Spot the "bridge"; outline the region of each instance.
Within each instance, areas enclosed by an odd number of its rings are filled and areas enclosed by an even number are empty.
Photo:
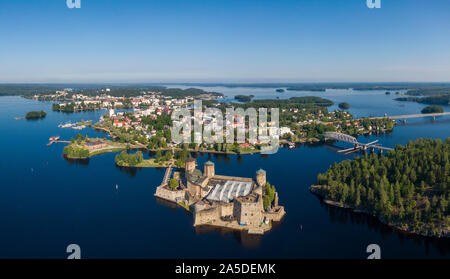
[[[354,144],[352,148],[345,149],[338,151],[339,153],[343,152],[343,153],[347,154],[358,151],[365,151],[369,149],[373,150],[378,149],[381,153],[383,150],[390,151],[395,149],[381,146],[380,144],[375,143],[379,141],[378,140],[368,143],[362,143],[358,142],[356,138],[352,136],[345,134],[337,132],[325,132],[324,135],[327,139],[328,138],[335,140],[349,143]]]
[[[445,112],[443,113],[438,113],[420,114],[403,115],[393,116],[389,116],[375,117],[371,117],[368,119],[381,119],[385,118],[396,119],[401,119],[414,118],[427,117],[431,117],[435,118],[437,116],[443,116],[450,115],[450,112]]]
[[[164,185],[168,183],[169,181],[170,176],[172,171],[172,165],[169,165],[168,169],[167,167],[166,169],[164,177],[162,182],[161,185]]]

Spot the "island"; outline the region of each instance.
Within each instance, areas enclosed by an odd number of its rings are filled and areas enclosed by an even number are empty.
[[[418,89],[412,89],[407,91],[404,95],[411,96],[415,97],[405,97],[397,98],[394,100],[401,101],[411,101],[425,104],[436,105],[450,105],[450,88],[422,88]]]
[[[350,105],[348,103],[344,102],[340,103],[339,103],[338,107],[341,109],[344,109],[345,110],[350,108]]]
[[[266,181],[266,172],[261,169],[256,172],[255,178],[238,177],[215,174],[215,166],[213,162],[209,161],[205,163],[203,172],[197,168],[195,158],[188,158],[185,163],[184,171],[175,171],[171,177],[171,168],[168,168],[162,184],[156,188],[155,197],[177,204],[194,215],[194,227],[203,226],[209,226],[226,228],[234,230],[244,230],[251,234],[263,234],[271,229],[273,222],[280,222],[285,214],[284,207],[278,204],[278,194],[274,186]]]
[[[237,95],[233,98],[236,100],[240,102],[250,102],[254,97],[254,95],[248,95],[250,96],[244,95]]]
[[[404,146],[397,145],[394,151],[388,152],[386,156],[374,154],[363,156],[353,160],[347,160],[334,164],[324,173],[318,175],[317,184],[310,187],[311,192],[318,195],[329,205],[351,209],[375,216],[382,222],[399,230],[426,236],[439,237],[450,237],[450,208],[449,204],[450,184],[449,168],[450,164],[450,137],[444,141],[429,139],[419,139]]]
[[[420,111],[424,114],[435,113],[442,113],[444,112],[444,108],[441,106],[434,105],[432,106],[428,106],[421,110],[423,111]]]
[[[402,97],[396,98],[393,100],[400,101],[408,101],[426,104],[437,105],[449,105],[450,103],[450,94],[448,95],[433,96],[421,97]]]
[[[32,112],[28,112],[25,116],[26,119],[38,119],[45,118],[47,114],[45,111],[30,111]]]

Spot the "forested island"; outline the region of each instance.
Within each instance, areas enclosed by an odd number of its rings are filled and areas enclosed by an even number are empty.
[[[305,96],[303,97],[292,97],[288,99],[257,99],[250,102],[244,104],[228,103],[222,103],[219,105],[223,108],[231,106],[241,107],[245,109],[250,107],[257,108],[274,108],[276,107],[280,109],[297,108],[314,107],[312,106],[321,107],[327,107],[333,105],[332,101],[327,99],[315,96]]]
[[[450,137],[445,140],[419,139],[404,146],[397,145],[394,151],[387,152],[386,156],[374,154],[366,155],[353,160],[346,160],[332,165],[327,172],[318,175],[317,181],[318,185],[311,186],[310,190],[324,199],[327,204],[348,208],[375,216],[385,223],[403,231],[427,236],[444,237],[450,237],[450,208],[449,204],[450,196]]]
[[[400,101],[411,101],[425,104],[444,105],[449,105],[450,103],[450,94],[448,95],[439,95],[435,96],[419,97],[400,97],[393,100]]]
[[[448,87],[443,87],[441,88],[428,88],[414,89],[408,90],[405,94],[405,95],[412,96],[433,96],[450,95],[450,88]]]
[[[450,88],[446,87],[439,87],[437,88],[427,88],[413,89],[406,91],[405,95],[413,97],[405,97],[397,98],[394,100],[401,101],[411,101],[425,104],[440,105],[450,105]]]
[[[428,106],[423,109],[422,110],[421,112],[425,114],[432,113],[442,113],[444,112],[444,108],[441,106],[433,105],[435,106]]]
[[[348,103],[344,102],[341,103],[337,106],[341,109],[345,109],[345,110],[350,108],[350,105]]]
[[[250,102],[254,97],[254,95],[237,95],[233,98],[236,100],[240,102]]]
[[[26,119],[36,119],[45,118],[47,114],[45,111],[30,111],[32,112],[28,112],[25,116]]]

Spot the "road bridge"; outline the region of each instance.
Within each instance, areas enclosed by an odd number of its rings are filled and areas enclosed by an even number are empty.
[[[437,113],[419,114],[401,115],[393,116],[385,115],[387,116],[377,117],[369,117],[369,119],[381,119],[385,118],[394,119],[403,119],[412,118],[427,117],[431,117],[435,118],[437,116],[443,116],[450,115],[450,112],[446,112],[442,113]]]
[[[339,153],[343,152],[347,154],[358,151],[363,151],[370,150],[374,151],[376,149],[380,151],[380,152],[385,151],[390,151],[395,149],[381,146],[380,144],[375,143],[379,141],[378,140],[368,143],[362,143],[358,142],[356,138],[352,136],[345,134],[337,132],[325,132],[324,135],[327,138],[335,140],[349,143],[353,144],[353,148],[345,149],[338,151]]]

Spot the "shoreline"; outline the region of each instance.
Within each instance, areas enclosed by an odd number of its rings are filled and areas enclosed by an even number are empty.
[[[395,230],[403,233],[410,234],[423,237],[427,237],[437,239],[446,239],[450,238],[450,234],[440,229],[439,235],[431,235],[427,233],[413,231],[408,228],[404,228],[399,225],[394,223],[390,223],[386,221],[382,218],[376,215],[370,213],[364,210],[358,209],[350,205],[326,199],[321,195],[320,190],[323,186],[317,185],[311,185],[309,188],[310,192],[320,198],[325,204],[339,208],[344,209],[348,209],[355,213],[360,213],[374,217],[376,219],[383,224],[386,225]]]

